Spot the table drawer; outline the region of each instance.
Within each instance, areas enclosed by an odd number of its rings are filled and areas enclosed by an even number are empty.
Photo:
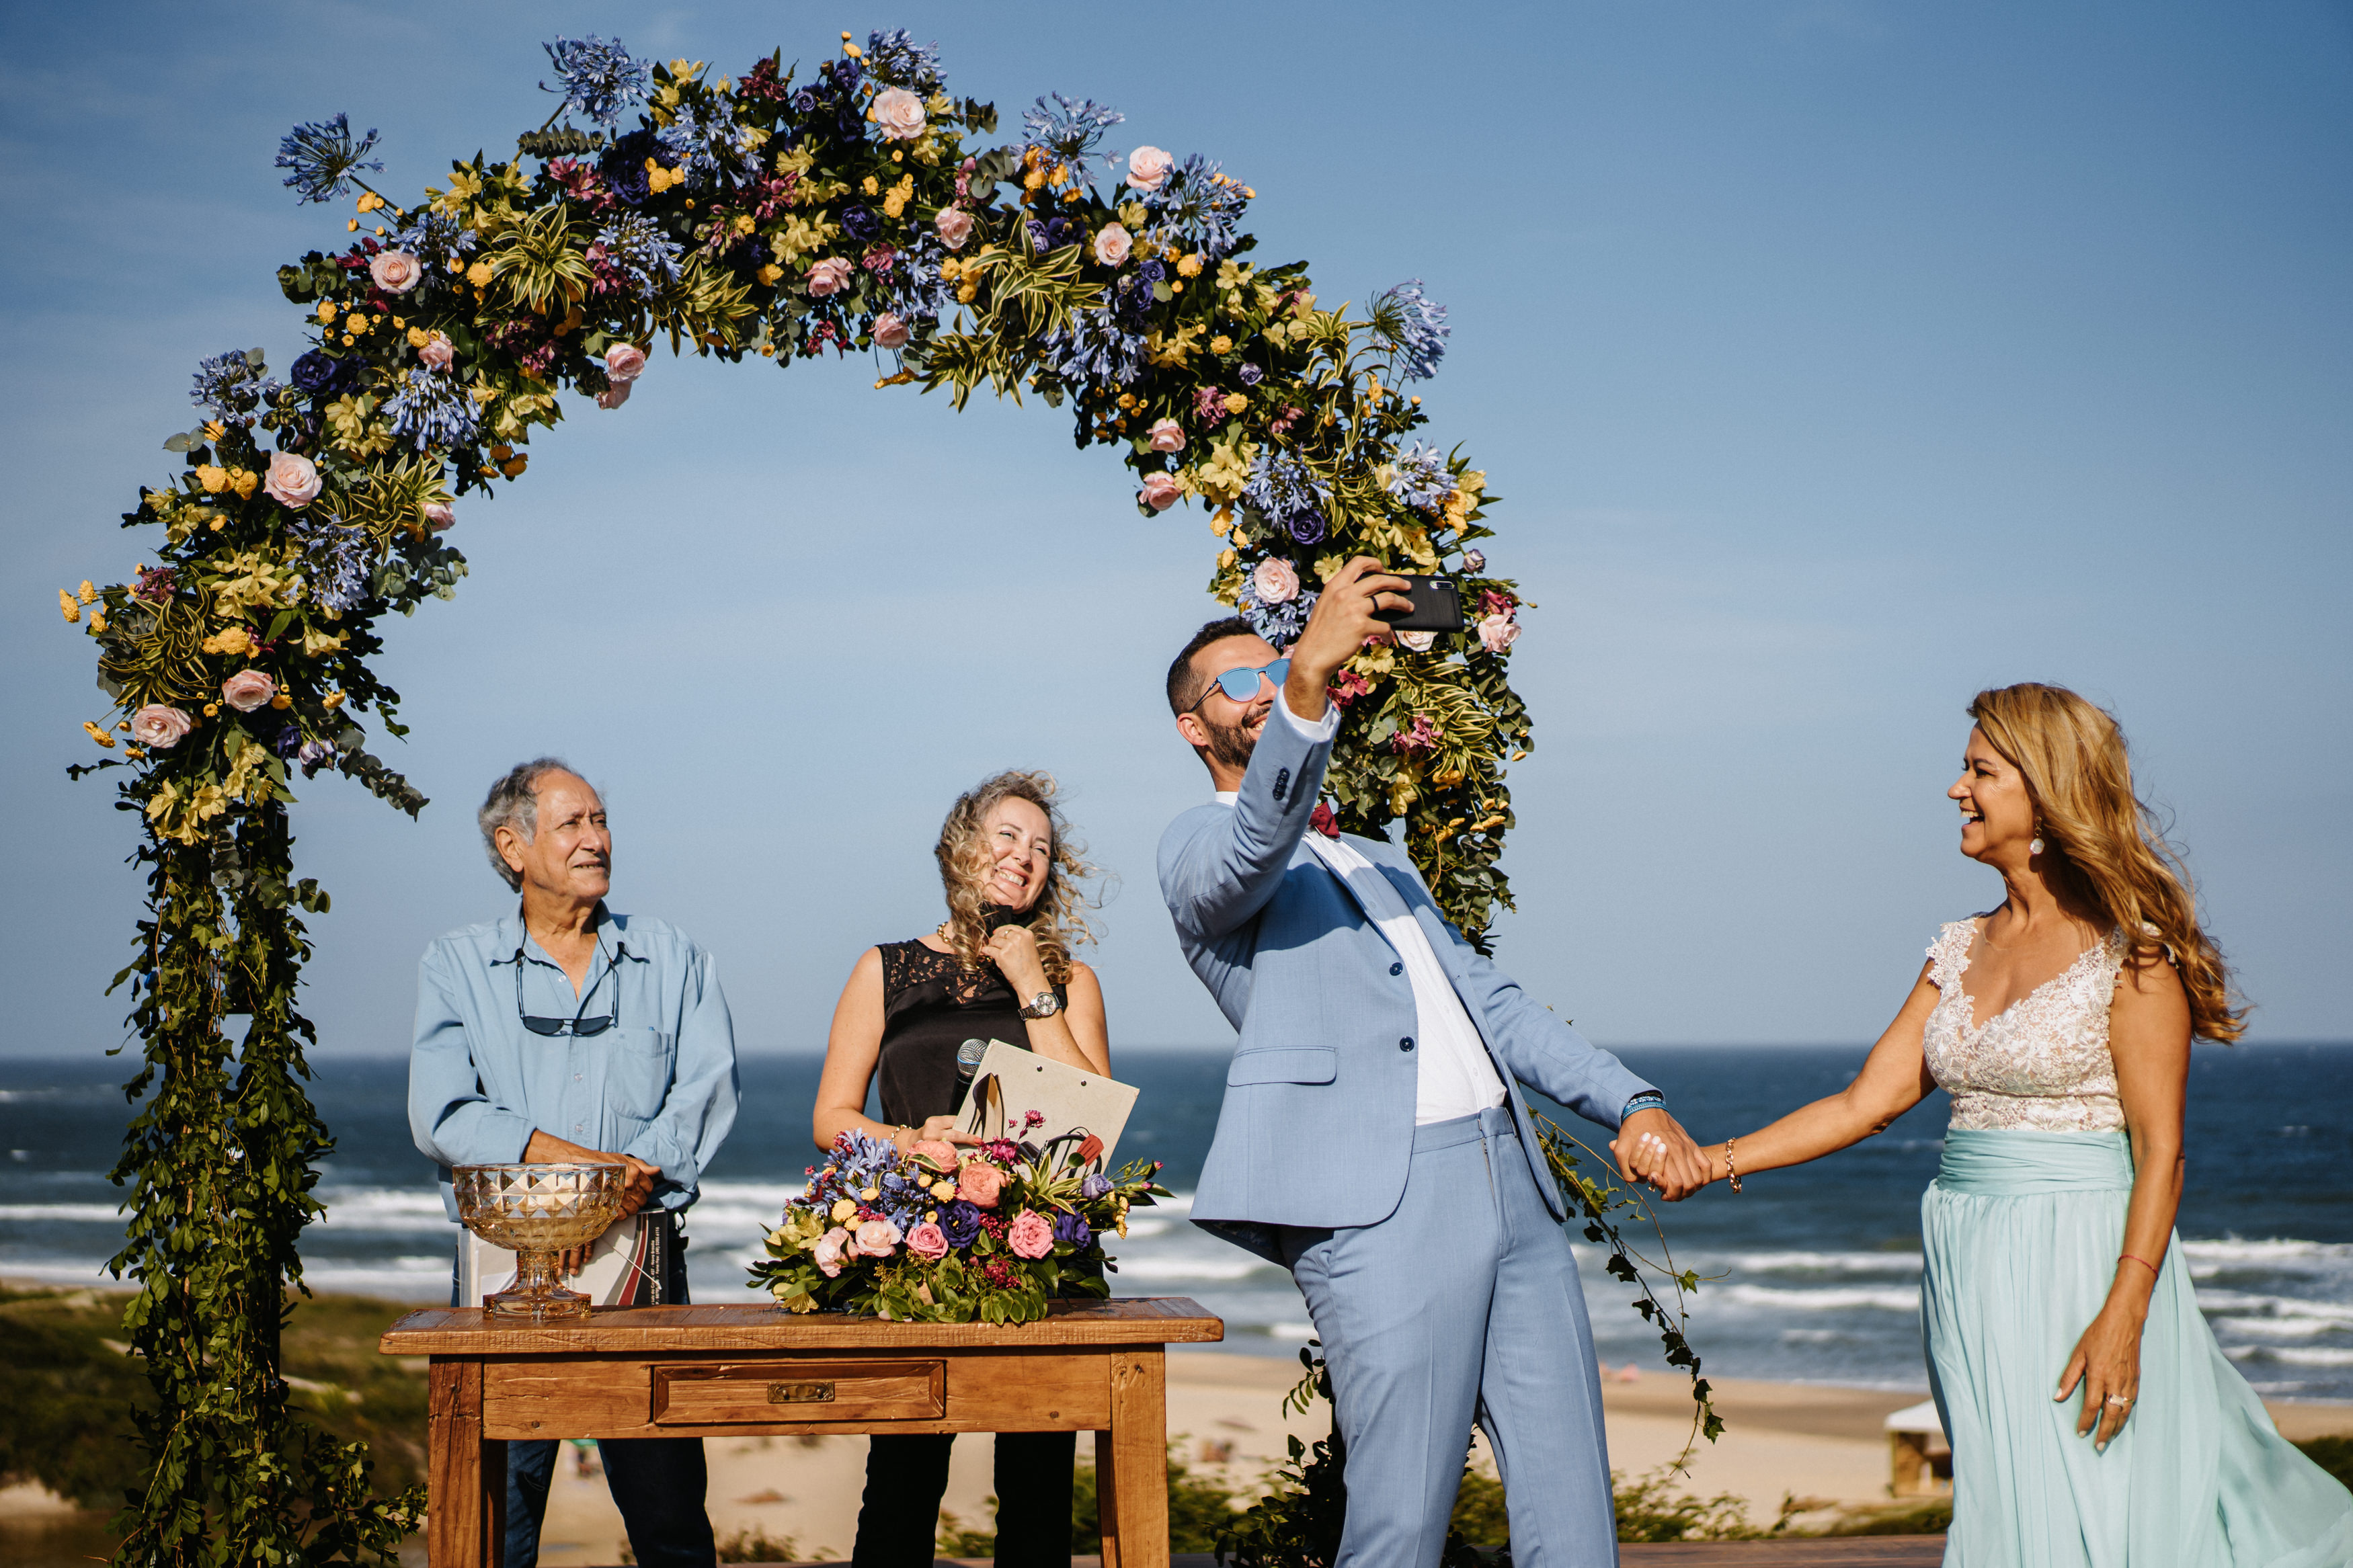
[[[651,1419],[656,1426],[761,1425],[797,1422],[935,1420],[945,1411],[944,1360],[852,1361],[813,1358],[731,1364],[657,1366],[652,1369]]]

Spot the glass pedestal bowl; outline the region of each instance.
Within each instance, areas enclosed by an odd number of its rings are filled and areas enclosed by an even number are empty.
[[[453,1183],[462,1224],[484,1241],[517,1254],[517,1272],[513,1287],[491,1296],[485,1303],[492,1316],[538,1322],[587,1318],[591,1299],[560,1284],[556,1271],[557,1254],[596,1239],[613,1224],[620,1210],[628,1168],[620,1163],[565,1163],[469,1164],[453,1169]]]

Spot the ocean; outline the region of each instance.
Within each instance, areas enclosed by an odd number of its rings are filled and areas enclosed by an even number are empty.
[[[2189,1103],[2189,1186],[2179,1226],[2201,1303],[2224,1349],[2268,1398],[2353,1400],[2353,1046],[2271,1045],[2196,1050]],[[1704,1277],[1689,1331],[1710,1374],[1926,1391],[1917,1315],[1919,1195],[1936,1170],[1947,1107],[1938,1094],[1873,1141],[1813,1165],[1753,1177],[1737,1197],[1719,1186],[1662,1213],[1674,1262]],[[124,1058],[0,1060],[0,1274],[75,1283],[97,1280],[121,1236],[117,1191],[106,1182],[127,1117]],[[1137,1049],[1119,1054],[1118,1071],[1143,1091],[1119,1156],[1159,1158],[1176,1201],[1135,1216],[1117,1253],[1119,1294],[1190,1296],[1227,1320],[1227,1350],[1290,1357],[1312,1331],[1288,1276],[1186,1223],[1188,1198],[1213,1128],[1225,1069],[1222,1052]],[[405,1122],[406,1060],[335,1058],[323,1063],[311,1090],[338,1142],[319,1189],[329,1211],[303,1245],[311,1288],[422,1302],[447,1300],[452,1234]],[[744,1108],[689,1219],[691,1278],[698,1302],[747,1301],[744,1268],[814,1156],[807,1122],[819,1066],[814,1058],[765,1058],[743,1062]],[[1715,1139],[1841,1088],[1862,1058],[1862,1047],[1685,1047],[1624,1050],[1628,1064],[1665,1089],[1675,1111],[1698,1137]],[[1657,1337],[1628,1308],[1626,1289],[1601,1273],[1599,1249],[1577,1244],[1600,1357],[1658,1375]],[[1565,1119],[1598,1148],[1599,1131]]]

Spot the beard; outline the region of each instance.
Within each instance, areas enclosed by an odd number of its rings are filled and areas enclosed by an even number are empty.
[[[1208,748],[1211,756],[1219,763],[1236,770],[1246,770],[1252,756],[1257,737],[1247,721],[1239,721],[1230,725],[1220,725],[1211,721],[1204,714],[1196,714],[1209,737]]]

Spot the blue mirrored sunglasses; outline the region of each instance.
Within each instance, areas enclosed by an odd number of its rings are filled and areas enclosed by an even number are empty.
[[[1240,668],[1228,670],[1217,677],[1213,685],[1236,702],[1248,702],[1257,696],[1261,675],[1266,676],[1279,689],[1286,680],[1291,660],[1286,656],[1258,668]],[[1201,700],[1208,700],[1206,691]]]

